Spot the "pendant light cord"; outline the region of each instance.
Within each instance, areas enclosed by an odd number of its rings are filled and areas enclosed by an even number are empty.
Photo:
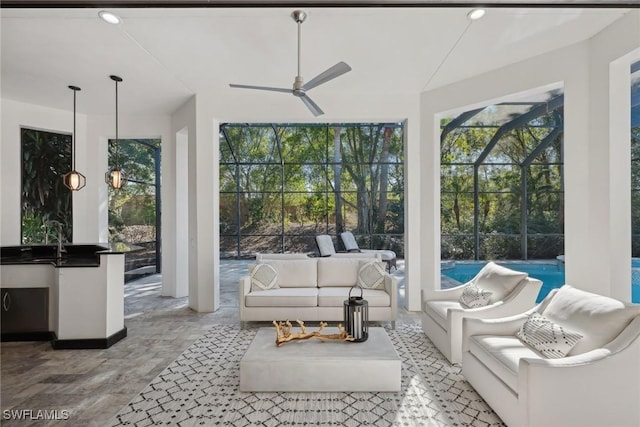
[[[300,67],[301,61],[301,26],[302,22],[298,21],[297,23],[298,37],[298,50],[297,48],[298,64],[297,63],[298,72],[297,74],[299,78],[301,75],[301,65]]]
[[[73,95],[74,101],[73,108],[74,112],[73,119],[73,125],[72,146],[72,170],[75,171],[76,169],[76,89],[73,89]]]
[[[115,163],[116,169],[120,170],[119,169],[119,149],[118,128],[118,82],[119,81],[115,80],[115,94],[116,102],[115,115],[116,135],[115,144],[116,142],[115,159]]]

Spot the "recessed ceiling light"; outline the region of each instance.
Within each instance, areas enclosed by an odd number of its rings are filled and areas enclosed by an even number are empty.
[[[485,15],[486,11],[485,9],[479,8],[474,8],[467,14],[467,18],[471,20],[477,20],[481,18]]]
[[[106,11],[100,11],[98,14],[101,19],[110,24],[118,24],[121,22],[121,18],[113,13]]]

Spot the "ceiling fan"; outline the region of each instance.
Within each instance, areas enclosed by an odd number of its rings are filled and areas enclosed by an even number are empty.
[[[230,87],[235,88],[253,89],[280,92],[290,93],[299,98],[316,117],[325,113],[306,93],[308,90],[327,82],[351,70],[349,65],[341,61],[318,75],[307,83],[305,83],[301,75],[300,68],[300,58],[301,46],[300,42],[301,28],[301,24],[305,21],[307,14],[301,10],[294,10],[291,15],[293,19],[298,25],[298,52],[297,73],[293,85],[293,89],[271,87],[250,85],[230,84]]]

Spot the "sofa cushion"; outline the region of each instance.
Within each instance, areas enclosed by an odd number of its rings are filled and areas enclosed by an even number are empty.
[[[318,306],[323,307],[342,307],[345,300],[347,300],[350,288],[346,287],[323,287],[318,289]],[[368,303],[369,307],[390,307],[390,295],[384,290],[363,289],[363,297]],[[353,289],[351,296],[360,296],[360,289]]]
[[[350,287],[354,286],[357,282],[358,278],[358,273],[361,260],[368,261],[372,259],[354,258],[338,258],[330,257],[328,258],[318,258],[318,287],[337,287],[341,286]]]
[[[251,291],[259,291],[278,288],[277,279],[278,278],[276,270],[271,265],[260,263],[258,264],[254,264],[250,269]]]
[[[492,292],[488,291],[477,286],[473,283],[469,283],[464,289],[459,299],[459,301],[463,307],[468,308],[476,308],[485,306],[490,304]]]
[[[447,324],[447,313],[449,309],[456,308],[463,308],[458,301],[444,300],[433,300],[425,302],[424,312],[431,317],[444,329],[448,331],[449,327]]]
[[[542,313],[547,318],[553,322],[584,336],[568,354],[573,355],[581,354],[603,346],[612,341],[630,322],[636,316],[640,315],[640,305],[630,305],[612,298],[580,290],[568,285],[565,285],[558,290]]]
[[[499,265],[489,261],[472,280],[475,285],[492,293],[490,300],[491,303],[502,300],[524,279],[529,275],[527,273],[516,271]]]
[[[522,358],[530,358],[541,359],[542,357],[532,349],[523,343],[515,336],[500,336],[478,335],[469,337],[469,351],[495,375],[517,394],[519,360]]]
[[[318,288],[280,288],[251,292],[245,296],[245,306],[250,307],[313,307],[317,306],[318,298]]]
[[[278,286],[282,288],[299,287],[317,287],[317,260],[311,259],[294,259],[264,260],[263,263],[272,266],[276,271],[278,275]]]
[[[524,323],[516,334],[519,339],[541,353],[544,357],[551,358],[562,358],[571,350],[583,336],[570,330],[551,321],[538,313],[532,313]]]
[[[365,289],[384,289],[384,282],[386,270],[386,265],[384,262],[370,261],[360,261],[357,282],[358,285]]]

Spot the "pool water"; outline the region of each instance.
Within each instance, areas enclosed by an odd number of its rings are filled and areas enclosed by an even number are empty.
[[[555,261],[543,262],[538,261],[530,262],[499,262],[500,265],[519,271],[527,272],[529,276],[544,282],[536,301],[539,302],[553,289],[561,287],[565,282],[564,264]],[[448,262],[442,263],[441,273],[446,276],[461,283],[465,283],[472,279],[480,270],[486,264],[483,262],[461,261],[463,262]],[[640,258],[632,258],[632,302],[636,303],[640,303]]]

